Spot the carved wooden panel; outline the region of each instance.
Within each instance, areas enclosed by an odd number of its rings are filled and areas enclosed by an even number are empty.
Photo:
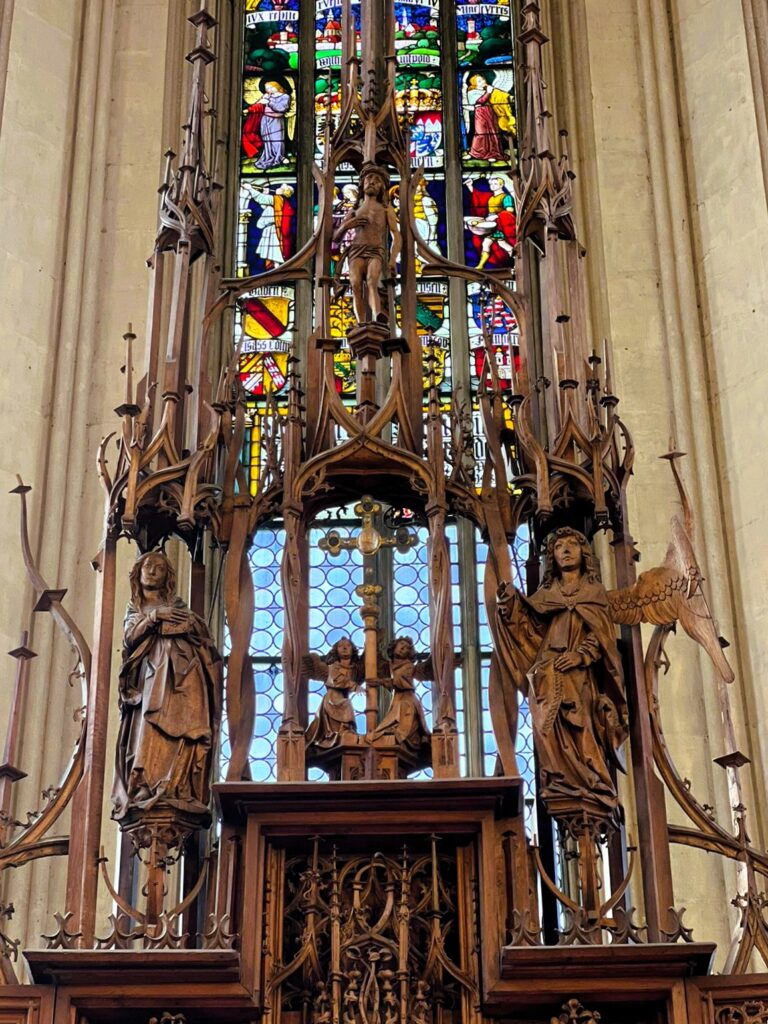
[[[0,1024],[53,1024],[54,989],[34,986],[17,986],[4,986],[0,991]]]
[[[713,1004],[713,1016],[714,1024],[768,1024],[768,992],[765,999],[746,999],[724,1004]]]
[[[304,1013],[313,1024],[327,1024],[341,1019],[346,1024],[381,1020],[383,1024],[429,1024],[439,1007],[439,1018],[447,1022],[479,1021],[480,990],[478,953],[477,880],[473,842],[395,836],[378,844],[378,853],[363,852],[347,837],[339,836],[323,842],[317,836],[309,847],[302,840],[301,849],[269,846],[267,854],[269,884],[264,913],[263,973],[266,980],[263,1019],[269,1022]]]
[[[716,976],[708,978],[696,978],[688,986],[688,1007],[690,1024],[768,1024],[768,974],[746,974],[735,976]]]

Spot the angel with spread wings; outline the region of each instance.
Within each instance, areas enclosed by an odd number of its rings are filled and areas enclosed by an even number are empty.
[[[627,735],[628,719],[621,664],[617,648],[615,624],[670,624],[679,621],[687,633],[707,650],[723,680],[733,680],[700,585],[702,579],[685,525],[675,516],[672,540],[664,564],[640,575],[633,587],[607,592],[600,580],[598,565],[586,536],[568,527],[557,529],[547,537],[542,586],[529,598],[505,582],[499,587],[497,611],[516,687],[528,697],[540,769],[542,798],[556,812],[568,813],[590,803],[610,817],[619,803],[610,765],[621,767],[617,754]]]
[[[386,649],[389,660],[388,673],[376,681],[393,692],[393,698],[390,707],[377,727],[369,734],[368,739],[373,742],[384,737],[393,737],[396,744],[408,748],[414,753],[429,754],[431,734],[427,724],[422,704],[415,692],[415,680],[427,680],[433,678],[431,659],[419,663],[413,641],[409,637],[401,636],[394,639]]]
[[[305,735],[306,746],[327,749],[337,745],[344,732],[357,732],[354,708],[350,699],[350,694],[357,691],[364,678],[364,664],[357,647],[349,637],[342,637],[332,647],[325,659],[311,653],[304,657],[304,667],[310,678],[321,680],[325,683],[326,691],[319,708]]]

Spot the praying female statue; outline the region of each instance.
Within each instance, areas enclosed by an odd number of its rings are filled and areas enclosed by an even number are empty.
[[[118,738],[113,793],[113,817],[120,820],[133,812],[168,806],[205,817],[208,813],[212,753],[220,718],[221,692],[221,661],[205,622],[175,595],[175,573],[164,553],[152,552],[139,556],[130,574],[131,600],[127,608],[124,625],[123,658],[119,679],[121,721]]]
[[[585,535],[567,527],[558,529],[547,537],[544,575],[541,587],[529,598],[507,583],[500,584],[497,613],[513,654],[514,683],[528,698],[536,750],[540,768],[541,796],[552,814],[566,816],[588,808],[609,820],[619,804],[610,766],[621,767],[617,752],[627,736],[627,711],[621,666],[607,593],[599,578],[599,568]]]

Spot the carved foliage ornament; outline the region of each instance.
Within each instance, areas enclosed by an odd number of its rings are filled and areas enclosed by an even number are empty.
[[[716,1007],[714,1014],[714,1024],[768,1024],[768,1000],[746,1000],[745,1001]]]

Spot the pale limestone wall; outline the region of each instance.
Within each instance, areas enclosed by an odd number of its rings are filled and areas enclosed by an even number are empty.
[[[768,207],[764,174],[767,155],[758,131],[765,84],[750,74],[749,45],[761,45],[763,62],[768,59],[768,39],[756,37],[754,20],[748,18],[751,0],[675,1],[673,11],[680,77],[680,103],[698,299],[711,422],[716,449],[719,487],[735,622],[734,638],[738,657],[740,698],[749,731],[755,778],[764,799],[768,759],[768,590],[765,577],[768,555],[765,533],[768,522],[768,477],[764,465],[764,426],[768,418]],[[767,18],[765,5],[755,4],[757,18]]]
[[[18,470],[32,486],[33,545],[49,584],[69,586],[68,606],[89,637],[93,618],[94,574],[89,564],[100,543],[104,503],[95,470],[95,450],[102,436],[115,428],[114,408],[122,399],[123,333],[130,319],[141,338],[146,308],[147,273],[144,263],[154,239],[162,148],[178,136],[166,134],[165,96],[177,100],[186,5],[165,0],[16,0],[10,25],[8,70],[0,138],[0,280],[4,343],[0,348],[0,376],[6,385],[0,425],[0,493],[7,494]],[[55,783],[76,732],[71,714],[81,701],[65,684],[70,652],[50,643],[48,626],[36,622],[32,645],[41,653],[33,668],[21,763],[30,776],[20,787],[17,814],[38,805],[40,789]],[[50,925],[52,911],[63,908],[64,862],[42,862],[12,873],[7,883],[18,912],[13,933],[32,945]],[[29,608],[28,594],[19,585],[22,569],[17,540],[17,498],[0,496],[0,539],[5,556],[0,567],[0,639],[6,651],[15,645]],[[169,38],[177,45],[166,74],[166,49]],[[6,707],[10,687],[4,685],[0,697]],[[123,559],[127,566],[132,553],[126,544]]]

